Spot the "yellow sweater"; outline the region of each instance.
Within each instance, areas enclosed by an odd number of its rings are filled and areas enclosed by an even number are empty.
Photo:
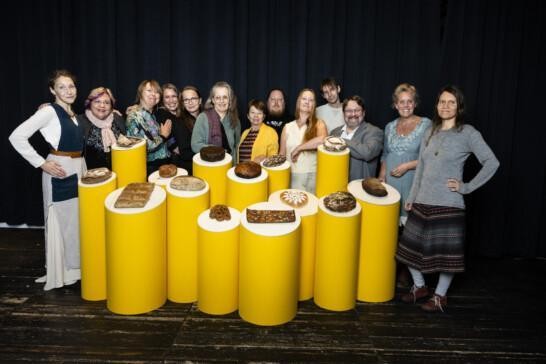
[[[267,157],[273,155],[278,154],[279,145],[278,140],[278,135],[276,131],[271,127],[263,123],[261,124],[258,134],[252,148],[251,156],[251,160],[253,160],[258,156],[263,155]],[[250,132],[250,128],[243,131],[239,142],[238,151],[242,143]]]

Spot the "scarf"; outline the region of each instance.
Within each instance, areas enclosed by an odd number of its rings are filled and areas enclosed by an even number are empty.
[[[213,109],[210,109],[205,111],[208,120],[209,126],[208,144],[223,147],[229,153],[231,153],[231,149],[229,145],[225,131],[221,122],[219,114]]]
[[[101,130],[101,137],[103,145],[104,152],[110,152],[110,146],[116,143],[116,138],[112,130],[112,124],[114,116],[111,112],[106,118],[102,120],[94,116],[88,108],[85,112],[86,117],[91,121],[91,123]]]

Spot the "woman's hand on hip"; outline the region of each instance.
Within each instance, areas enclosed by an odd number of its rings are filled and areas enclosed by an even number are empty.
[[[56,162],[51,160],[47,160],[39,167],[44,171],[54,177],[61,178],[66,176],[66,173],[62,166]]]

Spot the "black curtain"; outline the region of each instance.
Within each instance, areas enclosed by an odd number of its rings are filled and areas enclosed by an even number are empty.
[[[456,83],[466,94],[468,121],[481,131],[501,162],[501,167],[493,180],[467,198],[468,222],[468,250],[474,254],[493,256],[508,255],[526,257],[546,256],[545,237],[541,226],[546,220],[544,126],[540,111],[545,60],[545,5],[540,1],[389,0],[383,1],[342,0],[338,1],[239,0],[227,1],[200,0],[112,1],[100,0],[91,2],[51,0],[18,2],[0,26],[3,48],[0,111],[4,117],[2,152],[4,163],[1,182],[0,220],[12,224],[43,225],[40,170],[32,168],[10,147],[7,137],[16,126],[35,112],[38,105],[51,99],[46,83],[47,76],[53,69],[66,68],[78,75],[76,111],[82,111],[83,101],[91,88],[109,86],[118,100],[116,107],[122,111],[135,101],[136,87],[141,80],[151,78],[181,86],[191,84],[197,86],[205,99],[213,82],[225,79],[236,91],[243,128],[246,124],[246,104],[251,97],[265,99],[269,87],[282,87],[287,93],[288,108],[293,112],[296,94],[304,87],[318,88],[322,78],[332,76],[342,83],[342,97],[358,94],[365,98],[368,121],[382,127],[396,116],[390,105],[393,88],[402,81],[417,85],[422,99],[418,114],[431,117],[437,90],[446,83]],[[48,148],[40,135],[30,140],[44,156]],[[469,179],[480,165],[473,159],[465,172]]]

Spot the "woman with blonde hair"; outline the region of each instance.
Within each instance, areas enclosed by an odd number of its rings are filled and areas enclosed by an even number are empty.
[[[322,144],[324,139],[328,134],[326,126],[324,122],[316,117],[315,113],[316,105],[316,96],[312,89],[306,88],[301,90],[296,101],[295,120],[285,125],[282,132],[279,154],[285,155],[291,164],[291,188],[301,189],[311,193],[315,193],[316,183],[316,173],[317,161],[316,150],[318,146]]]

